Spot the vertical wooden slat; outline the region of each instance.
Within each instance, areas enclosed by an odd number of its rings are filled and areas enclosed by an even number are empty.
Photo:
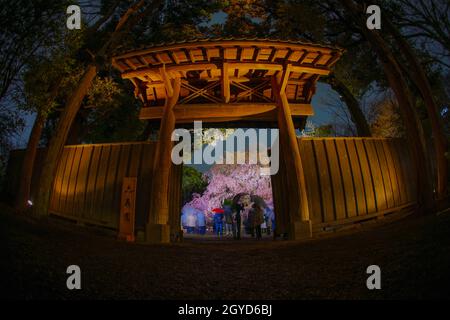
[[[139,171],[140,163],[141,156],[142,144],[133,144],[131,147],[131,156],[128,171],[128,176],[131,177],[137,177]]]
[[[392,156],[392,152],[390,148],[388,140],[384,139],[382,141],[382,145],[386,159],[387,166],[389,174],[389,178],[391,183],[392,193],[394,201],[394,205],[397,206],[401,205],[401,200],[400,193],[397,176],[395,164]]]
[[[86,192],[89,170],[93,147],[91,146],[84,146],[82,156],[80,161],[80,165],[77,180],[75,193],[74,210],[74,215],[78,217],[82,218],[84,210],[85,196]]]
[[[104,214],[103,219],[107,221],[109,226],[117,227],[117,224],[116,224],[120,209],[119,207],[114,207],[115,188],[117,171],[119,163],[120,151],[120,145],[112,145],[111,148],[109,162],[108,170],[106,176],[104,193],[103,200],[103,210]]]
[[[304,169],[305,173],[306,185],[308,196],[310,212],[310,217],[313,223],[322,223],[322,212],[320,196],[321,191],[319,187],[319,178],[317,174],[316,161],[315,161],[312,143],[313,143],[311,139],[301,139],[299,144],[301,156],[304,163]]]
[[[363,178],[361,166],[359,160],[358,153],[356,147],[355,140],[347,140],[346,143],[347,152],[349,156],[350,165],[352,172],[353,180],[355,191],[357,206],[357,211],[358,215],[367,215],[367,204]]]
[[[329,139],[324,141],[327,156],[331,179],[332,192],[333,196],[335,212],[335,220],[346,219],[346,205],[343,190],[344,192],[344,188],[340,171],[339,163],[334,138],[333,140]]]
[[[93,219],[94,215],[95,205],[96,183],[99,166],[99,160],[101,156],[102,150],[102,146],[94,146],[91,161],[88,179],[88,183],[86,193],[86,201],[85,208],[84,213],[85,211],[84,217],[88,219]]]
[[[341,173],[344,187],[343,189],[346,203],[347,217],[352,217],[357,216],[357,209],[355,193],[353,181],[352,170],[350,165],[349,158],[345,144],[345,140],[340,139],[336,141],[336,145],[340,168]]]
[[[67,159],[67,163],[64,171],[62,184],[61,195],[59,203],[59,212],[65,214],[66,212],[66,203],[68,192],[69,183],[71,168],[72,170],[73,160],[75,156],[75,148],[69,148],[69,154]]]
[[[362,173],[365,194],[367,207],[367,212],[368,214],[376,212],[376,202],[373,187],[372,177],[363,141],[361,140],[355,140],[355,144],[360,165],[361,169],[361,175]]]
[[[324,222],[327,222],[335,220],[334,208],[333,201],[333,196],[328,165],[326,156],[326,152],[323,140],[314,140],[313,145],[315,152],[320,184],[320,186],[322,197],[322,206],[323,212]]]
[[[136,222],[138,228],[144,228],[148,215],[150,208],[151,189],[152,179],[152,175],[154,155],[155,143],[147,143],[143,145],[141,165],[139,173],[138,185],[137,187],[139,190],[136,205]]]
[[[58,165],[57,172],[53,186],[52,198],[51,205],[51,210],[55,212],[59,212],[59,203],[61,195],[62,189],[62,184],[66,163],[67,165],[67,160],[69,152],[69,150],[68,149],[64,149],[62,154],[61,159]]]
[[[386,197],[383,180],[377,154],[374,145],[374,141],[371,139],[367,139],[363,141],[365,146],[368,159],[368,163],[370,170],[372,178],[373,188],[375,196],[376,207],[376,211],[384,210],[387,208],[386,201]]]
[[[111,146],[105,144],[102,148],[102,153],[99,162],[97,178],[95,186],[95,194],[94,199],[95,197],[94,209],[92,218],[101,221],[107,221],[107,218],[104,213],[103,199],[106,182],[106,178],[109,165],[109,161]]]
[[[408,197],[406,183],[407,179],[404,173],[402,161],[399,154],[399,150],[397,145],[396,140],[390,140],[389,143],[392,152],[391,153],[393,157],[394,162],[396,169],[397,176],[399,187],[401,200],[401,204],[404,204],[408,202]]]
[[[83,151],[83,146],[74,147],[75,151],[75,154],[69,179],[68,184],[68,193],[66,199],[66,207],[65,214],[72,217],[75,216],[74,210],[75,194],[77,179],[80,163],[81,158]]]
[[[394,196],[393,193],[389,170],[385,153],[383,147],[383,140],[375,140],[374,143],[377,154],[381,170],[384,186],[385,191],[386,201],[387,208],[391,208],[395,206]]]

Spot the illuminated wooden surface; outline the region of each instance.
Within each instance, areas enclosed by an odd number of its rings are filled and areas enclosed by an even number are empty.
[[[153,168],[156,143],[150,142],[141,142],[137,143],[121,143],[66,146],[63,151],[62,159],[58,167],[53,187],[50,206],[50,213],[82,222],[119,229],[120,206],[122,185],[123,179],[128,176],[137,176],[136,213],[136,230],[143,230],[145,225],[150,207],[150,195],[153,176]],[[172,196],[173,204],[181,204],[181,195],[181,191],[177,191],[181,186],[181,166],[171,166],[172,175],[169,181],[169,189]],[[180,207],[171,205],[170,210],[176,210],[176,213],[169,211],[169,217],[174,217],[179,213]],[[71,189],[71,193],[66,191]]]
[[[132,242],[136,241],[135,240],[135,211],[137,179],[136,177],[123,177],[122,187],[121,202],[119,224],[119,231],[118,238],[124,240]]]
[[[277,105],[273,103],[247,104],[243,103],[233,104],[226,104],[218,103],[216,104],[177,105],[173,109],[178,123],[188,123],[200,119],[209,122],[222,122],[224,119],[229,121],[252,120],[256,119],[269,121],[276,118],[276,111]],[[161,119],[165,107],[147,107],[140,110],[140,119],[147,120],[154,120]],[[310,116],[314,115],[313,107],[309,104],[290,104],[290,108],[292,116]]]
[[[290,104],[299,105],[309,105],[319,77],[328,75],[332,67],[342,54],[342,50],[336,47],[295,42],[268,40],[204,40],[170,45],[163,45],[126,53],[113,57],[113,64],[122,74],[122,78],[131,80],[135,87],[135,95],[143,101],[144,108],[139,117],[144,120],[159,120],[161,111],[151,109],[164,107],[167,94],[172,92],[168,81],[177,78],[181,78],[181,90],[178,104],[186,106],[182,117],[176,117],[177,123],[192,119],[196,116],[216,122],[218,118],[223,119],[223,111],[210,107],[211,115],[199,114],[196,108],[201,104],[223,106],[236,104],[247,105],[254,109],[265,104],[275,103],[275,95],[272,89],[271,81],[285,70],[289,64],[289,71],[282,87]],[[243,108],[234,108],[229,121],[236,121],[248,116],[248,112]],[[264,122],[276,121],[276,113],[260,117],[254,117],[253,120]],[[311,116],[312,111],[293,113],[293,116]],[[260,111],[254,110],[255,114],[263,113],[263,107]],[[192,118],[188,113],[192,111]]]
[[[169,148],[172,144],[169,135],[177,124],[196,121],[213,122],[238,122],[249,119],[252,123],[259,122],[264,126],[276,124],[279,129],[284,154],[288,155],[285,160],[289,177],[287,181],[291,191],[288,208],[290,225],[296,227],[288,232],[292,240],[302,237],[302,222],[308,223],[308,229],[304,236],[309,237],[311,233],[307,195],[301,157],[296,139],[295,125],[302,122],[293,121],[293,117],[305,119],[313,113],[310,104],[319,77],[329,75],[332,67],[342,54],[342,50],[335,47],[288,41],[266,40],[206,40],[156,46],[142,50],[138,50],[113,57],[113,65],[121,72],[123,79],[128,79],[135,85],[135,94],[145,104],[140,114],[140,119],[161,121],[154,165],[154,184],[147,236],[149,242],[167,242],[168,238],[167,225],[170,196],[166,182],[169,178]],[[179,85],[174,89],[175,82]]]
[[[411,159],[402,139],[352,138],[299,138],[298,142],[302,156],[303,166],[308,195],[308,205],[314,231],[318,232],[327,226],[343,224],[385,214],[415,203],[416,182],[410,172],[413,171]],[[123,178],[134,174],[138,179],[136,201],[136,228],[141,231],[145,224],[149,206],[155,143],[121,143],[119,144],[107,144],[68,146],[63,149],[63,160],[58,167],[51,200],[51,213],[65,217],[118,229],[121,192]],[[288,187],[289,172],[286,171],[285,160],[281,156],[279,173],[272,177],[272,188],[274,199],[276,217],[280,230],[287,229],[289,221],[287,204],[291,193]],[[172,197],[169,208],[169,219],[172,233],[179,231],[179,214],[181,206],[181,166],[172,166],[169,181],[169,192]],[[366,153],[369,143],[376,153]],[[105,166],[104,173],[100,175],[100,166]]]

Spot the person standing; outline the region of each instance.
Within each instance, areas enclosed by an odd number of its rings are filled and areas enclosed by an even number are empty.
[[[267,228],[267,234],[270,235],[272,231],[273,233],[274,231],[274,213],[273,209],[268,206],[265,209],[265,217]]]
[[[232,234],[232,226],[233,222],[232,213],[232,209],[230,205],[228,204],[227,204],[223,206],[224,211],[225,225],[225,235],[227,236]]]
[[[187,230],[188,234],[193,234],[195,230],[197,217],[195,212],[189,212],[187,215],[186,220]]]
[[[259,204],[255,203],[252,206],[252,211],[251,209],[252,217],[251,221],[252,227],[252,232],[253,234],[256,230],[256,238],[261,240],[262,236],[261,226],[264,222],[264,214],[263,210]]]
[[[216,233],[219,237],[223,235],[223,213],[216,212],[213,217],[215,229]]]
[[[201,212],[203,211],[198,211],[197,214],[197,230],[198,234],[203,235],[205,235],[206,231],[206,222],[205,213]]]
[[[233,238],[237,240],[240,240],[241,232],[241,212],[243,209],[242,205],[239,203],[237,203],[235,207],[233,218]]]

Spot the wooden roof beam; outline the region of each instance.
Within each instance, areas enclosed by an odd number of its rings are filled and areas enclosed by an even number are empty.
[[[283,71],[283,65],[278,64],[262,63],[234,62],[228,62],[228,69],[244,69],[278,71]],[[204,70],[217,69],[217,65],[210,63],[203,63],[201,64],[175,65],[166,67],[167,73],[176,72],[184,72],[196,70]],[[330,70],[326,68],[320,68],[316,67],[292,65],[290,70],[293,72],[302,73],[306,73],[322,75],[328,75],[330,72]],[[124,79],[128,79],[145,75],[150,74],[158,74],[158,68],[141,68],[141,69],[125,72],[121,75]]]
[[[195,64],[179,65],[167,66],[165,67],[166,71],[169,75],[174,72],[184,72],[200,70],[201,71],[211,69],[217,69],[217,66],[215,64],[207,63],[201,64]],[[141,77],[150,74],[159,75],[159,68],[142,68],[134,71],[124,72],[121,78],[128,79],[136,77]]]
[[[215,103],[211,104],[189,104],[177,105],[173,108],[177,122],[190,122],[201,119],[201,120],[210,122],[233,118],[234,119],[243,119],[247,117],[253,117],[259,115],[266,120],[276,120],[276,109],[277,107],[275,103],[240,103],[226,104]],[[162,118],[164,107],[160,106],[161,107],[150,107],[142,108],[139,116],[141,120],[158,120]],[[311,104],[289,104],[292,116],[310,116],[314,114]]]

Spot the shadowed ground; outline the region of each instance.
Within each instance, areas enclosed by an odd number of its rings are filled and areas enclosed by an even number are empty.
[[[2,298],[45,299],[49,298],[76,299],[82,298],[147,299],[302,299],[319,298],[344,299],[443,298],[450,298],[450,213],[420,217],[410,217],[390,223],[378,223],[330,237],[303,242],[246,240],[238,243],[231,241],[209,241],[189,240],[181,244],[151,246],[118,242],[108,232],[52,220],[39,222],[10,214],[8,208],[1,206],[0,221],[0,267],[2,272],[0,282]],[[82,272],[82,290],[70,291],[66,289],[66,267],[72,264],[80,265]],[[369,291],[366,287],[366,267],[372,264],[380,265],[382,272],[382,290]]]

